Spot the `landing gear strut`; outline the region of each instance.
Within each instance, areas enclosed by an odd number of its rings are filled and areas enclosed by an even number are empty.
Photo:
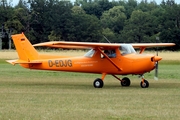
[[[102,78],[101,79],[99,78],[95,79],[93,83],[94,87],[97,88],[102,88],[104,86],[104,82],[103,81],[106,75],[106,73],[102,73]]]
[[[111,75],[120,81],[121,86],[130,86],[131,83],[129,78],[128,77],[124,77],[122,80],[115,75]]]

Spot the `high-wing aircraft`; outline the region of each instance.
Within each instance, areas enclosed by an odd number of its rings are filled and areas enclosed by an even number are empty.
[[[174,46],[174,43],[153,43],[131,44],[101,43],[79,42],[73,42],[55,41],[36,44],[32,46],[31,44],[24,34],[20,34],[12,35],[12,38],[16,48],[17,54],[18,52],[19,59],[15,60],[8,60],[6,61],[14,65],[19,63],[22,67],[30,69],[46,70],[61,71],[74,72],[93,73],[102,74],[101,78],[98,78],[94,80],[93,84],[95,88],[102,88],[104,84],[103,80],[104,80],[106,75],[111,75],[115,77],[119,81],[122,86],[130,86],[130,80],[128,77],[120,78],[116,75],[130,75],[128,74],[137,75],[141,75],[141,80],[140,85],[143,89],[149,87],[149,82],[145,79],[143,75],[148,72],[152,71],[153,69],[157,68],[158,63],[162,58],[156,55],[142,54],[144,50],[148,47]],[[60,48],[69,48],[90,49],[84,56],[76,57],[69,57],[53,55],[43,55],[38,53],[34,47],[35,46],[42,46]],[[139,48],[141,52],[137,53],[134,48]]]

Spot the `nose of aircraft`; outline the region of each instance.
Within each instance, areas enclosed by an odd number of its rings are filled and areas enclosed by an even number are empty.
[[[157,62],[161,60],[162,58],[163,57],[155,56],[150,59],[154,62]]]

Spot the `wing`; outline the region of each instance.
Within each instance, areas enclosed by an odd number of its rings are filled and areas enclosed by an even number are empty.
[[[159,47],[168,47],[175,46],[175,44],[173,43],[141,43],[137,44],[133,44],[131,45],[135,48],[139,48],[140,50],[139,54],[140,52],[140,54],[143,53],[146,48]]]
[[[121,44],[115,44],[105,43],[101,43],[85,42],[70,42],[58,41],[54,41],[52,42],[48,42],[36,44],[32,45],[36,47],[37,46],[53,47],[54,48],[65,48],[80,49],[87,49],[100,47],[102,49],[109,49],[113,48],[120,47]]]
[[[50,42],[46,42],[32,45],[35,46],[43,46],[47,47],[60,48],[67,48],[78,49],[82,49],[97,48],[98,47],[102,49],[109,49],[119,47],[124,43],[119,44],[121,43],[101,43],[85,42],[73,42],[57,41],[54,41]],[[136,44],[130,44],[135,48],[137,48],[144,49],[148,47],[159,47],[172,46],[176,45],[173,43],[140,43]]]
[[[176,45],[173,43],[141,43],[137,44],[139,43],[135,44],[137,43],[131,45],[135,48],[142,48],[146,47],[144,48],[157,47],[168,47]]]

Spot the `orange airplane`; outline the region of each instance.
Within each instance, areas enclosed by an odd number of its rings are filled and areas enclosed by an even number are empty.
[[[15,60],[6,60],[13,65],[18,64],[25,68],[31,69],[46,70],[61,71],[74,72],[93,73],[102,74],[101,78],[98,78],[94,80],[93,84],[95,88],[102,88],[104,84],[103,80],[104,80],[106,75],[110,74],[120,81],[121,86],[130,86],[130,80],[127,76],[121,79],[115,75],[130,75],[128,74],[137,75],[141,75],[141,80],[140,85],[143,89],[149,87],[149,82],[145,79],[143,75],[148,72],[152,71],[153,69],[157,68],[158,63],[162,58],[156,55],[142,54],[144,50],[148,47],[174,46],[174,43],[153,43],[131,44],[100,43],[80,42],[73,42],[55,41],[36,44],[33,47],[24,34],[11,35],[16,48],[17,54],[18,52],[19,59]],[[34,47],[35,46],[41,46],[61,48],[71,48],[90,49],[84,56],[76,57],[70,57],[50,55],[43,55],[38,53]],[[134,48],[139,48],[141,52],[137,53]]]

